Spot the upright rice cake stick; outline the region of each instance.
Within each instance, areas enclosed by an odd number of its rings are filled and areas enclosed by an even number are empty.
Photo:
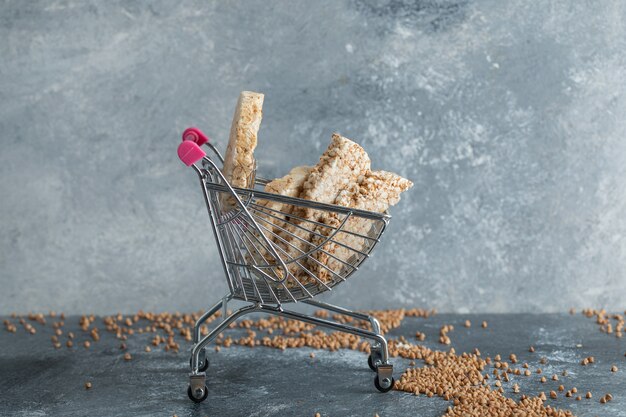
[[[352,264],[362,255],[358,251],[366,252],[373,241],[342,231],[351,232],[365,236],[369,236],[374,225],[371,219],[356,217],[350,217],[340,232],[330,241],[323,245],[322,250],[318,251],[311,255],[314,260],[309,259],[309,270],[314,273],[325,282],[331,281],[334,277],[333,273],[329,269],[339,274],[343,267],[351,269],[339,260]],[[400,194],[413,186],[412,182],[396,174],[384,171],[375,171],[366,173],[360,183],[354,184],[339,192],[334,204],[351,208],[382,213],[400,201]],[[312,244],[319,245],[340,225],[345,216],[327,211],[319,221],[333,228],[317,226],[316,233],[312,239]]]
[[[232,186],[243,188],[254,188],[254,171],[255,167],[254,152],[257,145],[257,136],[262,118],[262,109],[264,98],[263,94],[244,90],[240,95],[237,103],[231,127],[230,135],[224,162],[223,173]],[[223,199],[226,209],[235,207],[235,202],[232,197],[228,196]]]

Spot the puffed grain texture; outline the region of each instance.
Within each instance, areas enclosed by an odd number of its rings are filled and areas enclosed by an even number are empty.
[[[231,127],[229,141],[226,151],[223,169],[223,174],[233,187],[248,188],[253,188],[253,175],[255,167],[254,151],[257,145],[257,137],[262,118],[262,109],[264,98],[263,94],[244,90],[240,95],[236,106]],[[227,208],[232,208],[235,204],[233,198],[223,198]]]
[[[343,262],[352,263],[361,255],[358,251],[367,252],[367,248],[372,244],[372,240],[357,236],[353,233],[365,236],[370,236],[373,227],[381,225],[366,218],[355,216],[351,216],[343,227],[344,231],[352,233],[338,232],[333,239],[322,246],[323,251],[318,251],[311,256],[317,261],[309,261],[309,269],[325,281],[332,279],[332,274],[328,269],[338,272],[345,266]],[[400,194],[413,186],[412,182],[396,174],[385,171],[369,171],[359,184],[352,184],[344,190],[340,191],[334,203],[338,205],[361,210],[383,213],[400,201]],[[328,212],[321,217],[320,222],[332,227],[317,226],[316,231],[311,242],[319,246],[341,223],[344,216]]]

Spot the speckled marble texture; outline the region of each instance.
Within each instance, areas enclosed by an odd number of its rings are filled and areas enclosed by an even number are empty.
[[[391,169],[415,181],[415,186],[392,212],[394,218],[375,255],[352,280],[333,291],[332,301],[361,309],[418,305],[459,312],[560,311],[575,305],[624,309],[626,254],[626,3],[617,0],[594,3],[566,1],[242,1],[188,2],[82,1],[0,2],[0,311],[51,308],[68,312],[200,308],[227,291],[196,177],[175,158],[181,130],[197,124],[224,147],[238,91],[246,88],[266,93],[258,153],[260,175],[281,176],[294,165],[315,163],[335,130],[360,142],[371,154],[374,169]]]
[[[160,416],[169,417],[240,416],[313,417],[317,411],[324,417],[373,417],[377,412],[380,417],[411,416],[431,417],[442,416],[451,402],[439,398],[394,391],[382,394],[375,390],[373,383],[374,373],[367,367],[367,355],[350,349],[331,352],[305,348],[284,350],[233,346],[216,353],[209,348],[210,367],[207,372],[208,398],[202,404],[194,404],[186,396],[189,345],[183,344],[178,355],[155,348],[150,354],[142,351],[152,337],[147,334],[131,336],[126,344],[134,359],[126,363],[113,335],[102,331],[102,339],[88,350],[81,348],[55,350],[50,341],[51,327],[34,324],[38,330],[35,336],[28,335],[19,324],[16,335],[0,329],[0,415],[23,416],[102,416],[113,417]],[[442,314],[427,319],[405,318],[401,327],[389,332],[388,339],[403,336],[414,343],[416,330],[426,333],[425,346],[437,350],[447,350],[453,346],[457,353],[479,349],[483,357],[516,354],[520,365],[526,361],[532,370],[543,369],[541,375],[511,376],[511,380],[502,384],[506,396],[518,400],[522,394],[536,396],[542,391],[548,394],[562,384],[569,390],[575,386],[584,398],[580,402],[560,392],[557,399],[547,399],[546,405],[570,410],[580,417],[606,416],[626,417],[626,340],[602,333],[592,319],[562,314],[535,315],[529,314],[472,315]],[[73,330],[78,342],[90,338],[78,328],[78,317],[68,317],[64,329],[66,333]],[[437,343],[440,327],[445,324],[453,325],[450,347]],[[410,365],[408,360],[393,357],[394,374],[397,378]],[[586,356],[595,356],[595,364],[583,367],[578,362]],[[599,404],[599,398],[609,392],[615,398],[607,404]],[[241,328],[226,333],[236,338],[245,335]],[[84,390],[85,381],[93,382],[91,391]],[[469,318],[474,325],[468,329],[462,325]],[[520,394],[512,393],[515,382],[520,386]],[[614,363],[619,367],[618,373],[609,372]],[[592,391],[593,399],[584,399],[586,391]],[[559,374],[559,381],[550,380],[551,374]],[[488,328],[484,329],[478,324],[488,320]],[[530,344],[536,347],[534,354],[527,351]],[[547,376],[547,383],[540,382],[542,374]],[[563,370],[569,371],[567,376],[560,375]],[[545,356],[547,363],[539,363]],[[425,366],[418,359],[417,366]],[[485,372],[495,369],[490,365]]]

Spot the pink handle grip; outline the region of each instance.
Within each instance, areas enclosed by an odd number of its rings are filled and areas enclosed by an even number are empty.
[[[209,138],[199,129],[194,127],[189,127],[183,132],[182,137],[182,141],[191,141],[195,142],[199,147],[206,143],[209,142]]]
[[[185,165],[190,166],[203,158],[206,154],[200,147],[197,143],[191,140],[185,140],[179,144],[177,152],[180,159]]]

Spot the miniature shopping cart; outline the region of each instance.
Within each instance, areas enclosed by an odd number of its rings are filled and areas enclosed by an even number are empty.
[[[261,191],[268,181],[260,178],[250,178],[250,184],[256,184],[254,189],[235,188],[230,185],[213,158],[207,156],[201,146],[207,146],[223,166],[223,157],[198,128],[188,128],[183,134],[183,140],[178,149],[178,155],[182,162],[194,169],[199,178],[230,292],[199,318],[194,327],[190,364],[191,368],[188,396],[197,403],[207,399],[206,374],[209,362],[205,352],[206,347],[235,320],[244,315],[258,312],[276,315],[355,335],[372,340],[368,365],[376,372],[375,387],[382,392],[387,392],[394,387],[393,368],[389,361],[387,342],[381,333],[378,321],[374,317],[318,301],[313,298],[344,281],[355,272],[377,244],[390,219],[388,215],[278,195]],[[283,304],[297,301],[367,322],[372,326],[370,330],[284,309]],[[226,304],[232,299],[247,302],[245,306],[228,315],[224,314],[221,322],[202,338],[199,328],[221,309],[226,313]],[[320,221],[323,217],[333,221]]]

